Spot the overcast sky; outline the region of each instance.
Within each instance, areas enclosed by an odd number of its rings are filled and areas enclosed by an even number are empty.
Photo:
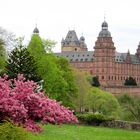
[[[1,6],[0,11],[0,26],[8,30],[14,32],[18,36],[25,36],[25,40],[29,42],[33,30],[36,24],[39,29],[41,37],[51,39],[57,41],[57,46],[56,44],[55,52],[59,52],[61,47],[60,45],[61,39],[66,36],[68,30],[75,30],[79,38],[83,34],[86,40],[87,45],[89,50],[92,50],[98,35],[101,29],[101,25],[104,20],[104,12],[106,16],[106,20],[109,26],[109,30],[111,33],[116,48],[118,52],[127,52],[129,48],[131,53],[135,53],[138,44],[140,40],[140,0],[1,0],[0,2]]]

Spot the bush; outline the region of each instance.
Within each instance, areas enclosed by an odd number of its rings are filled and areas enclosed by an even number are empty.
[[[6,121],[6,122],[0,124],[0,140],[29,140],[27,134],[27,132],[22,128],[15,125],[11,122]]]
[[[108,118],[104,116],[104,115],[99,113],[97,114],[90,113],[86,113],[84,114],[78,114],[76,115],[78,119],[81,123],[84,123],[92,125],[96,125],[96,126],[101,124],[101,123],[106,121],[109,120],[113,120],[113,118]]]
[[[129,78],[126,78],[124,85],[127,86],[137,86],[136,80],[132,77],[127,77]]]
[[[4,78],[0,78],[0,121],[7,120],[7,118],[11,120],[15,123],[21,125],[23,125],[27,130],[35,132],[41,132],[41,129],[39,125],[37,125],[35,121],[38,120],[42,122],[43,123],[50,123],[54,124],[65,123],[76,123],[77,121],[76,117],[74,116],[72,111],[67,108],[63,106],[55,100],[50,99],[46,96],[45,96],[43,92],[36,91],[37,85],[35,82],[27,80],[21,75],[19,75],[17,79],[11,80],[7,80],[7,79],[6,75]]]

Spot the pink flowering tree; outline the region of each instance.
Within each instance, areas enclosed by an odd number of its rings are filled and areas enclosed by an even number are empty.
[[[32,81],[25,81],[25,79],[22,75],[18,75],[18,79],[8,80],[6,75],[4,78],[0,78],[0,121],[7,120],[5,119],[10,119],[14,122],[19,125],[21,125],[27,129],[27,130],[35,132],[40,132],[42,131],[41,127],[37,124],[34,122],[37,120],[41,121],[41,123],[50,123],[54,124],[67,123],[76,123],[78,122],[76,117],[74,116],[72,111],[71,111],[67,108],[63,106],[55,100],[50,99],[46,96],[45,96],[43,92],[36,91],[37,87],[36,83]]]

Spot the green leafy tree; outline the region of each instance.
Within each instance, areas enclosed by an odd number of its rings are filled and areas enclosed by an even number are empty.
[[[28,51],[27,48],[26,48],[21,44],[20,43],[18,47],[17,47],[11,52],[7,61],[7,66],[6,64],[5,70],[9,77],[10,78],[16,78],[18,74],[23,74],[25,78],[31,80],[35,81],[39,81],[42,79],[38,76],[37,71],[37,65],[35,60]]]
[[[73,99],[77,97],[77,86],[75,81],[74,72],[71,67],[67,59],[63,57],[59,57],[61,58],[57,58],[57,63],[58,67],[62,73],[62,76],[66,83],[65,92],[64,90],[65,94],[65,95],[61,97],[63,100],[64,103],[65,101],[65,105],[72,107],[74,107],[74,104]]]
[[[73,79],[72,72],[70,69],[68,61],[65,60],[61,58],[57,58],[53,53],[50,53],[53,45],[54,45],[54,42],[49,40],[42,40],[39,36],[39,34],[33,34],[30,42],[28,48],[29,52],[30,52],[37,62],[38,70],[37,70],[39,75],[40,75],[44,82],[43,81],[43,86],[45,89],[49,97],[58,100],[56,101],[61,101],[63,105],[71,107],[75,106],[74,105],[72,99],[73,96],[75,96],[75,86],[73,82],[74,81]],[[46,53],[46,49],[47,51],[49,53]]]
[[[126,79],[124,85],[129,86],[137,86],[136,80],[132,77],[131,76],[127,78]]]
[[[121,106],[121,119],[128,121],[140,121],[140,98],[138,97],[131,96],[127,94],[122,94],[124,95],[118,96],[118,100]]]
[[[52,49],[55,47],[56,42],[49,39],[42,39],[43,46],[47,54],[48,53],[53,53]]]
[[[112,94],[102,90],[96,87],[93,87],[91,90],[91,91],[87,99],[89,101],[88,104],[88,108],[93,110],[94,113],[97,112],[102,114],[108,117],[118,118],[119,116],[120,111],[120,107],[118,102],[116,98]]]
[[[75,101],[76,109],[77,112],[81,112],[85,111],[85,110],[87,107],[87,103],[88,101],[86,100],[90,91],[91,86],[87,79],[87,74],[86,76],[84,72],[81,72],[75,69],[74,73],[75,77],[76,84],[78,89],[77,96],[74,100]]]
[[[74,107],[73,98],[74,97],[76,96],[76,90],[77,92],[76,86],[74,83],[73,75],[72,71],[69,66],[69,63],[61,58],[60,59],[58,58],[53,54],[47,54],[43,56],[38,63],[38,74],[41,75],[41,76],[44,81],[43,85],[46,90],[46,91],[50,98],[56,99],[56,100],[61,102],[63,105],[68,106],[72,108]]]
[[[33,34],[31,38],[31,42],[30,40],[28,47],[28,50],[35,59],[38,60],[43,56],[41,55],[45,55],[46,54],[45,50],[43,46],[43,43],[39,35],[40,34]]]
[[[0,38],[0,72],[2,72],[4,68],[6,59],[6,55],[5,46],[4,48],[5,43],[4,43],[3,39]]]

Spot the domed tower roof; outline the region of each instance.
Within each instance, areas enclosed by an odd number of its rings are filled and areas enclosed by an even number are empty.
[[[108,24],[105,20],[102,24],[102,29],[99,34],[99,37],[111,37],[111,34],[108,30]]]
[[[39,34],[39,30],[36,26],[33,31],[33,33]]]
[[[84,36],[82,36],[79,38],[81,39],[79,40],[84,42],[85,40]]]

